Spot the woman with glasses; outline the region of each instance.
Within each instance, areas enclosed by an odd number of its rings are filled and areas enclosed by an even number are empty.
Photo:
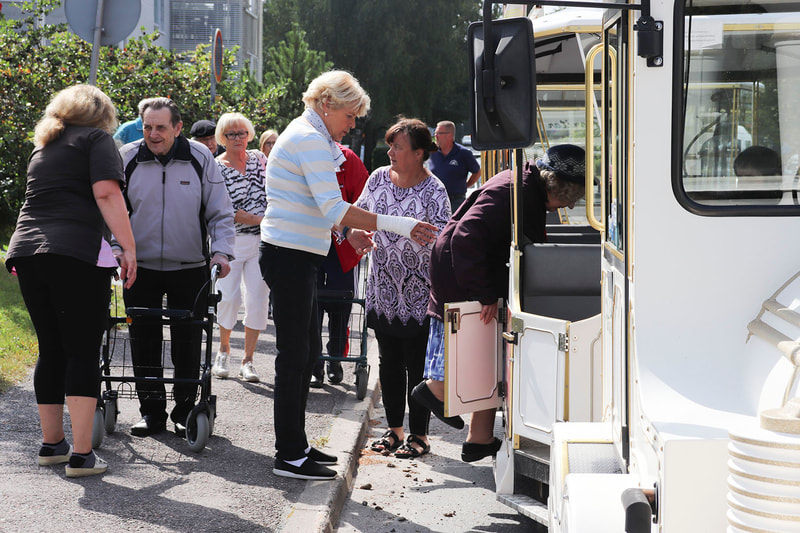
[[[216,283],[223,295],[218,305],[218,321],[220,333],[220,344],[211,373],[219,378],[227,378],[229,374],[230,338],[243,299],[245,307],[244,323],[245,331],[245,348],[238,376],[249,382],[258,382],[260,379],[253,365],[254,352],[261,331],[267,327],[267,304],[269,289],[262,278],[258,262],[258,249],[260,241],[260,223],[266,210],[265,173],[267,158],[260,150],[247,150],[247,144],[256,136],[252,122],[240,113],[225,113],[219,118],[215,133],[217,141],[227,149],[216,159],[226,184],[233,205],[236,236],[234,251],[235,260],[230,263],[230,274]]]

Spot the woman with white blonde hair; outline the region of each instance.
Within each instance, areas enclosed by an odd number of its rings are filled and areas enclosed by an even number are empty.
[[[43,439],[38,456],[39,466],[66,464],[66,477],[83,477],[106,472],[107,464],[92,451],[92,429],[100,386],[98,355],[109,309],[111,275],[115,275],[117,264],[106,239],[109,228],[121,246],[125,264],[120,273],[127,289],[135,282],[137,269],[135,245],[121,188],[124,178],[121,158],[111,135],[117,126],[116,110],[107,95],[92,85],[75,85],[55,94],[35,130],[35,148],[29,161],[25,198],[6,257],[6,268],[16,272],[21,292],[38,337],[39,354],[34,375],[34,386],[40,417]],[[65,398],[71,418],[73,445],[67,443],[63,425],[63,415]]]
[[[215,134],[217,142],[227,149],[216,158],[235,211],[234,220],[236,231],[234,250],[235,259],[230,262],[230,274],[216,283],[222,294],[222,299],[218,305],[218,321],[220,333],[220,344],[211,373],[219,378],[229,377],[228,361],[230,354],[230,338],[243,298],[245,306],[244,324],[245,332],[244,356],[241,361],[239,377],[249,382],[258,382],[260,379],[253,365],[254,352],[260,333],[267,326],[267,304],[269,290],[261,275],[258,259],[258,249],[260,241],[260,224],[267,206],[265,179],[266,156],[258,150],[248,150],[247,145],[255,137],[255,130],[250,120],[240,113],[224,113],[218,121]]]
[[[260,264],[263,276],[272,291],[277,353],[275,365],[274,418],[277,451],[273,468],[273,474],[299,479],[332,480],[337,473],[324,465],[336,464],[337,458],[310,446],[305,431],[305,411],[312,371],[321,351],[320,329],[317,298],[318,271],[330,248],[332,227],[345,233],[351,245],[361,254],[370,251],[374,245],[369,230],[387,230],[411,238],[421,244],[431,243],[435,237],[436,226],[407,217],[374,214],[350,204],[342,198],[335,170],[346,160],[337,144],[355,125],[355,118],[366,115],[370,105],[370,98],[352,75],[343,71],[328,71],[314,79],[304,94],[305,111],[282,132],[268,160],[266,187],[268,207],[261,225]]]

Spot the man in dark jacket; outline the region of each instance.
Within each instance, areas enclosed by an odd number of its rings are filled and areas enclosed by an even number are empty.
[[[190,129],[190,135],[192,140],[195,140],[208,147],[214,157],[217,157],[226,151],[225,147],[218,144],[216,140],[216,123],[213,121],[204,119],[195,122]]]
[[[511,240],[511,186],[513,175],[509,169],[493,177],[460,206],[437,238],[431,257],[431,289],[428,311],[431,321],[425,371],[426,380],[415,387],[411,397],[429,408],[439,419],[460,430],[465,425],[460,416],[444,417],[444,303],[463,301],[478,301],[482,304],[481,319],[487,324],[497,315],[498,299],[508,295],[508,258]],[[552,147],[535,164],[525,163],[522,182],[524,235],[533,242],[546,242],[545,223],[547,212],[563,207],[571,207],[584,195],[584,150],[578,146],[565,144]],[[473,413],[468,436],[462,447],[462,459],[470,462],[495,454],[501,442],[493,436],[494,409]]]

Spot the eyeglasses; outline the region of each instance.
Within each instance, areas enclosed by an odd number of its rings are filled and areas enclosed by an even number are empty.
[[[263,143],[263,146],[273,146],[277,143],[274,141],[268,141]]]
[[[224,137],[229,140],[240,139],[246,138],[248,136],[248,132],[246,131],[240,131],[236,132],[229,132],[224,134]]]
[[[449,135],[450,135],[454,132],[449,132],[444,131],[440,132],[434,132],[434,135],[436,136]]]

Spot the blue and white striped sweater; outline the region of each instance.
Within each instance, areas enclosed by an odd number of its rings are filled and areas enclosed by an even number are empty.
[[[329,142],[302,117],[294,120],[279,137],[269,157],[267,168],[266,189],[268,203],[266,213],[261,225],[261,239],[273,245],[310,252],[320,255],[327,255],[330,247],[330,230],[332,225],[340,223],[350,205],[342,199]]]

